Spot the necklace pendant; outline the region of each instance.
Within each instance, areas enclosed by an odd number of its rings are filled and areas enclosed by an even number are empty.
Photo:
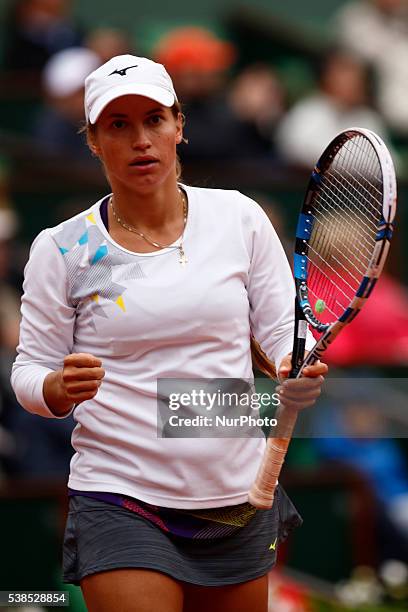
[[[172,249],[179,249],[179,262],[183,267],[188,261],[181,242],[184,236],[184,232],[186,227],[188,210],[187,205],[187,200],[180,188],[179,191],[183,208],[183,216],[184,226],[182,235],[180,239],[180,246],[172,245],[165,245],[151,239],[147,235],[136,228],[124,222],[119,216],[114,206],[113,200],[113,196],[110,197],[109,203],[114,217],[121,226],[128,231],[136,234],[146,241],[148,243],[156,248],[165,249],[171,248]]]
[[[180,255],[179,259],[179,263],[183,266],[187,263],[188,263],[188,260],[183,249],[180,246],[179,251],[179,255]]]

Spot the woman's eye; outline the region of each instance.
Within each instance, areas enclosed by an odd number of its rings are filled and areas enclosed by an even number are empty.
[[[119,119],[114,121],[113,120],[112,126],[116,129],[122,129],[125,125],[125,121]]]
[[[153,125],[157,125],[162,121],[162,117],[159,115],[151,115],[153,116],[149,117],[149,122]]]

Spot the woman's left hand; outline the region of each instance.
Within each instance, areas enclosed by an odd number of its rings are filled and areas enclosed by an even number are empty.
[[[328,366],[319,361],[312,365],[305,367],[302,373],[302,377],[298,379],[287,379],[291,369],[291,355],[288,355],[282,359],[278,374],[281,383],[276,389],[280,396],[281,404],[286,408],[298,410],[313,406],[321,391],[321,387],[324,381],[324,376],[328,371]]]

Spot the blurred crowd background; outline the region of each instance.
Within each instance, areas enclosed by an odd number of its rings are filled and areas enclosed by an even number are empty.
[[[65,511],[65,484],[72,452],[69,442],[74,420],[50,420],[30,415],[17,405],[8,380],[18,341],[19,309],[23,273],[31,241],[42,228],[54,225],[87,207],[108,190],[104,174],[78,131],[83,121],[83,82],[86,75],[115,54],[129,53],[145,55],[163,63],[172,77],[186,116],[185,139],[179,150],[186,184],[239,189],[259,202],[267,212],[291,258],[294,225],[310,171],[325,146],[338,131],[353,126],[368,127],[382,136],[391,150],[397,170],[399,186],[398,225],[389,264],[365,310],[327,354],[333,376],[351,380],[343,394],[326,399],[326,430],[334,436],[297,439],[292,443],[283,482],[304,516],[305,525],[280,552],[281,567],[270,576],[274,611],[297,612],[350,609],[373,610],[408,609],[408,457],[405,374],[408,361],[407,219],[408,179],[408,0],[320,0],[275,2],[222,0],[196,4],[182,0],[176,4],[159,0],[143,8],[131,1],[0,0],[0,535],[0,590],[60,588],[60,547]],[[387,437],[387,420],[377,415],[391,414],[400,436]],[[71,589],[73,611],[84,609],[78,590]],[[357,394],[359,376],[376,382]]]

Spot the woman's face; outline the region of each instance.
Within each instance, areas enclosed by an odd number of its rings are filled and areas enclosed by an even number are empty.
[[[123,187],[134,191],[150,192],[164,184],[168,180],[176,180],[176,146],[182,140],[182,120],[180,114],[176,119],[170,108],[163,106],[151,99],[136,95],[126,95],[113,100],[103,111],[97,121],[95,131],[91,139],[91,147],[104,164],[107,175],[113,189]]]

